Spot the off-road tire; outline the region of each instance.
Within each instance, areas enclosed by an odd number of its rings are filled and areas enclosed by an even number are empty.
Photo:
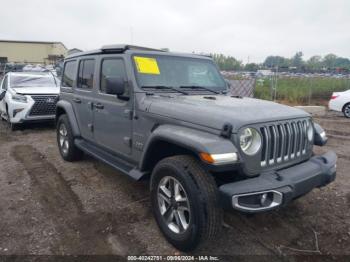
[[[66,114],[62,114],[59,118],[57,122],[56,131],[58,148],[61,155],[64,160],[71,162],[76,161],[81,159],[83,155],[83,153],[80,149],[75,146],[74,142],[74,138],[71,126],[68,118]],[[66,138],[69,145],[68,149],[65,153],[60,143],[60,129],[61,125],[64,125],[66,129],[67,133],[67,134]]]
[[[346,118],[350,118],[350,114],[345,111],[350,107],[350,103],[348,103],[344,105],[343,110],[342,110],[344,115]]]
[[[197,159],[191,156],[182,155],[165,158],[157,164],[152,173],[150,185],[151,189],[151,200],[153,213],[160,229],[168,241],[178,249],[185,252],[190,251],[212,239],[219,233],[222,225],[222,210],[219,203],[219,196],[217,186],[214,179],[203,167]],[[181,183],[186,192],[190,204],[191,216],[190,222],[186,231],[181,234],[172,232],[169,228],[161,214],[158,202],[158,187],[162,178],[171,176]]]

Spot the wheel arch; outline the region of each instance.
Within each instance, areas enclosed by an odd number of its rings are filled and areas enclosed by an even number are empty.
[[[69,120],[69,122],[71,126],[73,134],[75,137],[79,137],[80,135],[80,131],[74,111],[73,107],[72,106],[69,102],[61,100],[57,102],[56,108],[56,112],[55,117],[56,123],[61,115],[66,114]]]
[[[199,153],[204,152],[214,154],[234,152],[238,151],[231,141],[217,135],[198,130],[185,127],[169,125],[160,125],[151,134],[145,146],[141,159],[139,167],[141,171],[147,172],[151,172],[156,164],[163,158],[176,155],[190,155],[199,159]]]
[[[350,105],[350,101],[348,102],[347,102],[343,105],[342,110],[343,113],[344,111],[346,106],[349,105]]]
[[[195,157],[199,157],[197,153],[194,149],[189,147],[162,137],[157,138],[152,140],[152,143],[148,146],[147,150],[144,155],[141,162],[141,171],[151,171],[159,161],[167,157],[178,155],[191,155]]]

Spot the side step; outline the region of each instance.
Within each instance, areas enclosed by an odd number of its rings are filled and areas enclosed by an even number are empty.
[[[80,149],[86,153],[110,166],[135,180],[140,180],[146,173],[139,171],[136,167],[131,165],[125,161],[114,155],[96,146],[89,142],[82,139],[75,139],[75,145]]]

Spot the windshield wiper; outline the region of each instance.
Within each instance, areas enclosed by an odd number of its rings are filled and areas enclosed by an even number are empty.
[[[152,89],[168,89],[173,90],[180,93],[187,95],[188,95],[188,92],[183,91],[171,86],[155,85],[153,86],[142,86],[142,88],[147,89],[147,88]]]
[[[216,94],[220,94],[220,92],[213,90],[209,88],[202,86],[190,85],[188,86],[180,86],[180,88],[185,88],[196,89],[200,89],[215,93]]]

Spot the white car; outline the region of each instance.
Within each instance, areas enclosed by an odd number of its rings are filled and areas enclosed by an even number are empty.
[[[346,90],[348,91],[340,92],[335,92],[333,93],[330,101],[329,102],[329,109],[335,111],[343,112],[344,116],[348,118],[350,118],[350,90]]]
[[[9,122],[11,129],[15,129],[16,125],[29,121],[51,120],[55,118],[56,103],[57,103],[59,91],[59,84],[56,78],[49,72],[44,73],[42,72],[9,72],[4,77],[1,83],[0,90],[0,116]]]

